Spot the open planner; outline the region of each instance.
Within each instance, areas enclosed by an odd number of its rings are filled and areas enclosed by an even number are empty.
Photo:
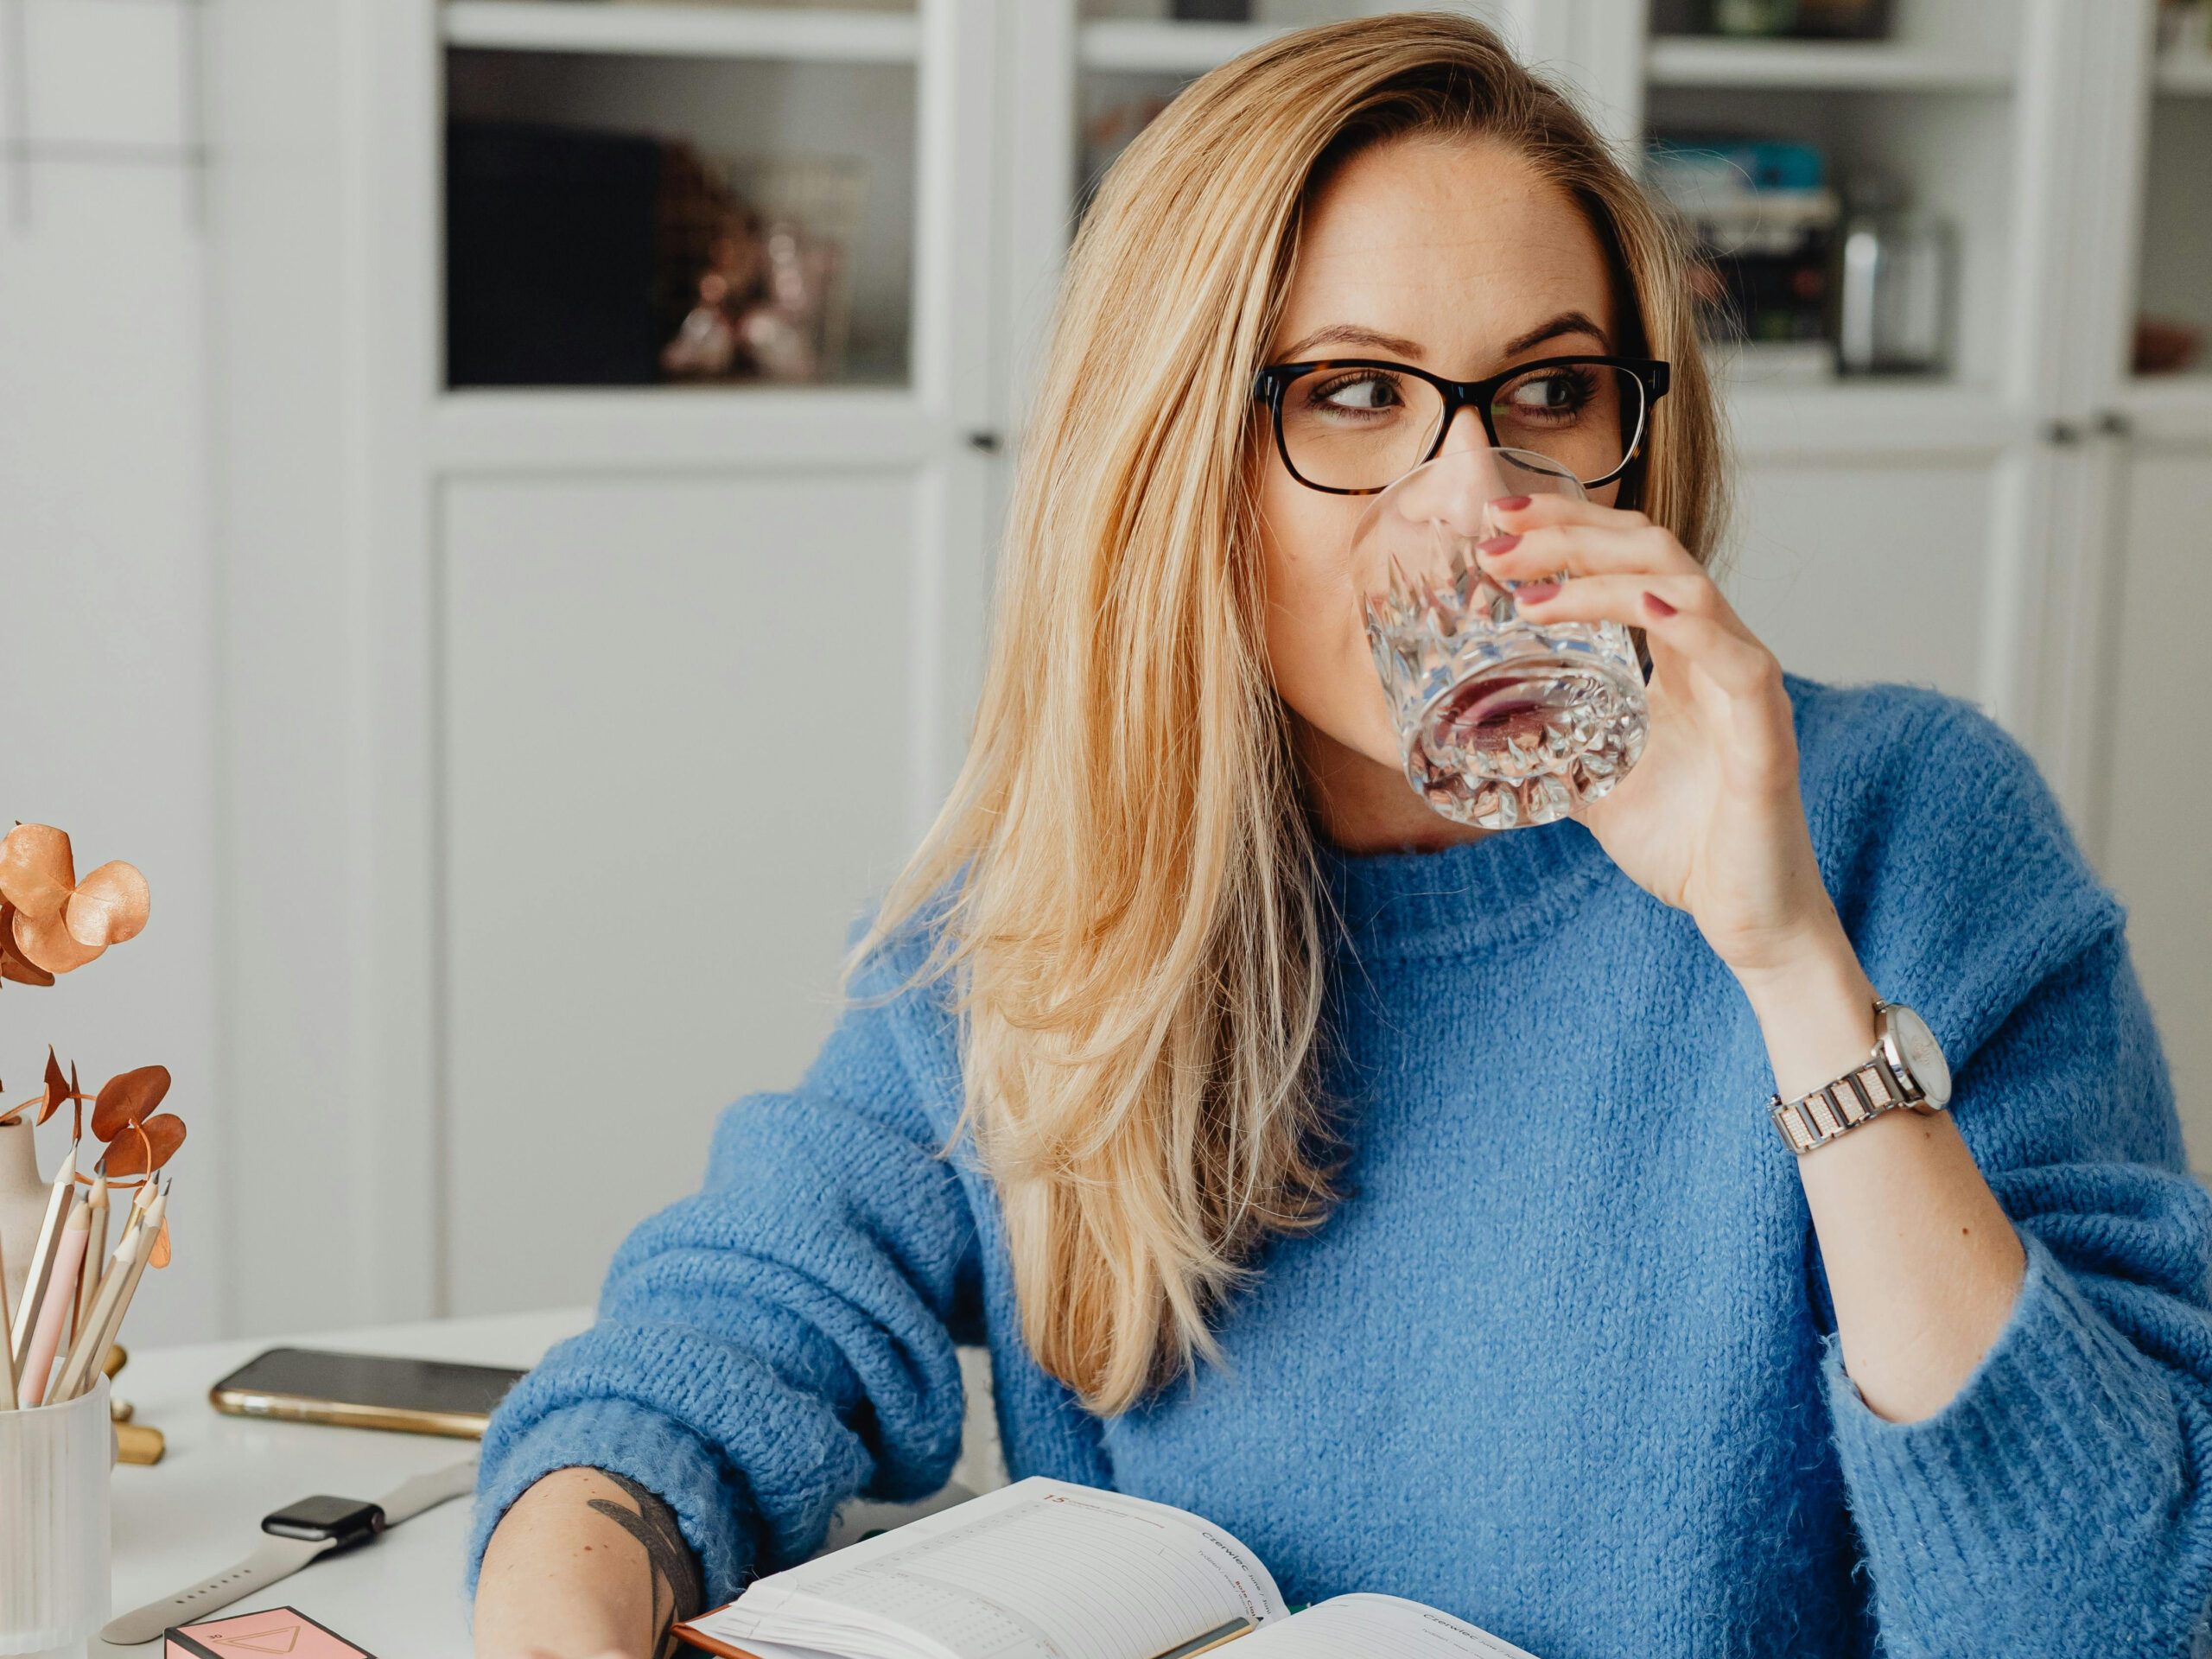
[[[728,1659],[1189,1659],[1236,1640],[1236,1659],[1532,1659],[1522,1650],[1432,1607],[1386,1595],[1348,1594],[1290,1613],[1265,1566],[1230,1534],[1193,1514],[1145,1500],[1034,1477],[756,1582],[737,1600],[677,1628],[683,1639]]]

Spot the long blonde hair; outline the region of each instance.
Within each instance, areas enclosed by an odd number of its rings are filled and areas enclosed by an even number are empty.
[[[925,909],[938,933],[924,978],[950,975],[963,1025],[964,1123],[998,1188],[1025,1339],[1039,1363],[1100,1414],[1119,1413],[1217,1349],[1209,1325],[1267,1237],[1316,1225],[1331,1200],[1327,1115],[1315,1080],[1329,949],[1313,840],[1261,639],[1255,518],[1246,481],[1256,428],[1250,389],[1294,265],[1302,207],[1320,175],[1359,146],[1414,134],[1489,137],[1511,147],[1581,205],[1613,264],[1627,353],[1670,359],[1674,389],[1658,408],[1640,479],[1641,505],[1702,558],[1719,531],[1720,432],[1694,334],[1681,250],[1580,113],[1469,19],[1402,13],[1286,35],[1203,78],[1179,96],[1111,169],[1077,236],[1021,461],[1000,569],[995,633],[971,747],[948,804],[893,890],[857,961]]]

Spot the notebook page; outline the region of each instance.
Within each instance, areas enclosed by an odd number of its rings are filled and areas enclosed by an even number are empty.
[[[1310,1606],[1287,1621],[1273,1624],[1236,1644],[1233,1659],[1534,1659],[1534,1656],[1478,1628],[1422,1604],[1389,1596],[1360,1593],[1342,1596]]]
[[[946,1659],[1147,1659],[1239,1618],[1258,1624],[1286,1612],[1271,1577],[1249,1551],[1226,1532],[1185,1512],[1143,1500],[1035,1478],[761,1581],[733,1605],[692,1622],[702,1632],[741,1647],[749,1638],[873,1659],[924,1653]],[[893,1630],[920,1639],[885,1641]]]

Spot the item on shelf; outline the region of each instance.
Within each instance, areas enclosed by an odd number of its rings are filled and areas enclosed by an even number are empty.
[[[1712,25],[1714,33],[1728,36],[1753,37],[1788,35],[1797,24],[1798,0],[1713,0]]]
[[[1952,342],[1957,258],[1955,233],[1948,220],[1910,209],[1901,187],[1886,177],[1871,175],[1853,182],[1850,214],[1844,231],[1837,336],[1840,368],[1848,374],[1934,374],[1948,368]]]
[[[1644,172],[1649,183],[1685,225],[1702,257],[1694,276],[1707,336],[1720,341],[1804,342],[1831,339],[1831,273],[1841,203],[1827,182],[1826,158],[1817,147],[1799,143],[1683,133],[1654,139],[1648,149]]]
[[[447,156],[447,348],[448,384],[456,387],[651,384],[660,378],[655,297],[657,217],[662,169],[661,144],[649,137],[538,124],[457,121],[448,126]]]
[[[1251,0],[1171,0],[1169,16],[1175,21],[1229,22],[1246,22],[1251,21],[1252,12]]]
[[[1891,33],[1891,0],[1653,0],[1649,27],[1654,35],[1708,35],[1754,38],[1874,39],[1885,37]]]
[[[2177,372],[2190,367],[2203,344],[2204,332],[2201,327],[2174,320],[2139,315],[2135,323],[2133,349],[2133,371],[2138,374],[2159,374]]]
[[[850,326],[846,251],[859,231],[865,170],[855,162],[828,158],[782,157],[710,164],[683,145],[668,146],[661,215],[662,270],[683,296],[680,315],[660,354],[661,368],[674,379],[711,380],[758,378],[785,383],[817,382],[842,376]]]
[[[1834,345],[1825,340],[1787,342],[1732,341],[1719,343],[1707,355],[1713,377],[1732,389],[1755,388],[1769,390],[1825,385],[1835,379],[1837,366]]]
[[[842,373],[849,323],[846,251],[858,231],[864,172],[856,162],[798,157],[720,164],[681,141],[560,127],[460,121],[448,133],[448,384],[456,386],[652,385],[665,379],[817,382]]]
[[[2164,0],[2158,10],[2157,40],[2158,54],[2163,56],[2212,56],[2212,4],[2206,0]]]

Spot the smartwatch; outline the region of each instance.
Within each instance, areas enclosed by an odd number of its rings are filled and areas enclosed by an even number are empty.
[[[266,1515],[260,1522],[262,1532],[283,1538],[330,1542],[332,1554],[367,1541],[386,1528],[385,1512],[379,1503],[321,1494],[304,1498]]]

